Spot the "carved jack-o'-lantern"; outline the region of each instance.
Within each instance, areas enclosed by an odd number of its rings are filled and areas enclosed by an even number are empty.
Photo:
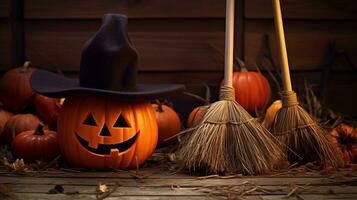
[[[149,100],[175,95],[184,89],[184,85],[165,84],[161,85],[151,84],[136,84],[138,53],[128,37],[127,27],[128,21],[126,16],[115,14],[108,14],[103,17],[102,24],[98,31],[83,45],[80,67],[79,80],[74,80],[39,69],[34,72],[30,80],[32,88],[40,94],[51,97],[67,97],[63,106],[57,123],[59,142],[62,153],[68,162],[75,166],[96,169],[103,169],[118,168],[123,169],[134,168],[145,161],[154,151],[158,138],[158,129],[155,114]]]
[[[123,169],[134,168],[138,165],[143,163],[153,152],[157,144],[158,130],[154,110],[149,102],[124,102],[114,98],[94,96],[76,96],[68,98],[65,102],[58,121],[58,129],[60,145],[64,157],[72,164],[76,166],[97,169],[101,169],[118,168]]]

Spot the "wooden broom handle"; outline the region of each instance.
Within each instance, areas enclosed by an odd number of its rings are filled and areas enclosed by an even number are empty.
[[[273,0],[273,9],[275,22],[275,26],[278,40],[280,59],[280,63],[283,75],[283,82],[284,90],[290,92],[288,91],[292,91],[292,88],[290,74],[288,60],[286,45],[285,39],[284,32],[282,17],[281,11],[280,0]]]
[[[224,85],[232,88],[233,65],[234,52],[234,26],[235,4],[235,0],[226,0],[226,22],[225,43],[225,66],[224,81]]]

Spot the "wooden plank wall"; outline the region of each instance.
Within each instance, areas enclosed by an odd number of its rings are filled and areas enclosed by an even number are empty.
[[[282,0],[281,3],[284,19],[286,39],[289,58],[290,66],[294,71],[293,76],[295,88],[298,92],[303,85],[304,78],[313,85],[315,89],[319,88],[321,81],[321,70],[329,42],[335,41],[337,48],[343,50],[348,54],[355,66],[357,65],[357,2],[352,0]],[[264,34],[268,34],[274,58],[277,58],[277,44],[275,36],[275,30],[273,21],[271,1],[265,0],[247,0],[244,5],[245,11],[244,28],[244,58],[247,63],[254,63],[262,47],[262,38]],[[337,59],[337,64],[333,66],[333,71],[328,85],[327,98],[326,104],[334,110],[357,116],[357,106],[354,106],[357,101],[357,77],[355,72],[351,73],[348,66],[345,62]]]
[[[10,20],[9,21],[10,14],[10,0],[1,0],[0,3],[0,68],[3,69],[8,69],[11,64],[11,41]]]
[[[224,47],[224,24],[225,3],[221,0],[197,0],[193,1],[185,0],[85,0],[78,1],[62,0],[32,0],[24,2],[24,25],[26,58],[30,60],[38,67],[53,70],[59,69],[67,74],[75,76],[78,72],[82,45],[99,27],[103,14],[110,12],[126,14],[129,18],[129,34],[140,53],[139,82],[168,83],[182,83],[187,85],[190,91],[204,95],[203,83],[210,85],[215,92],[222,77],[223,63],[223,58],[220,52]],[[318,88],[321,75],[320,70],[327,46],[330,41],[336,41],[337,47],[346,51],[357,66],[357,3],[352,0],[283,0],[282,4],[285,21],[288,50],[295,86],[299,91],[302,85],[302,79],[306,79]],[[272,16],[271,1],[263,0],[237,0],[237,27],[236,50],[237,54],[244,58],[249,66],[254,69],[253,64],[262,46],[262,35],[268,34],[273,53],[276,58],[276,44]],[[347,89],[356,91],[356,76],[346,71],[347,66],[335,66],[329,85],[327,105],[337,110],[357,117],[357,107],[347,107],[357,101],[357,95],[352,92],[348,93]],[[10,39],[11,35],[7,19],[10,0],[1,0],[0,5],[0,66],[2,71],[11,66]],[[197,102],[192,103],[192,99],[180,97],[177,106],[185,105],[190,108],[181,112],[184,116]]]

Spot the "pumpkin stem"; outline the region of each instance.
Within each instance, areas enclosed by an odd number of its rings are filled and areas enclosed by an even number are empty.
[[[247,72],[248,72],[248,71],[244,62],[244,60],[243,62],[240,58],[236,57],[234,59],[234,71]]]
[[[28,68],[31,66],[31,62],[29,61],[25,61],[25,62],[21,68],[21,72],[23,73],[27,72]]]
[[[34,133],[34,135],[39,135],[40,136],[45,134],[44,131],[44,127],[45,127],[43,123],[39,123],[39,124],[36,129]]]
[[[158,106],[156,110],[156,111],[161,113],[164,112],[164,111],[162,107],[162,103],[158,100],[156,98],[155,102],[156,100],[156,103]]]

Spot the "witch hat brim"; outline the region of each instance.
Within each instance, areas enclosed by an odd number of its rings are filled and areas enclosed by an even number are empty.
[[[75,79],[70,79],[60,75],[50,72],[43,70],[37,69],[32,75],[30,79],[31,85],[34,90],[39,93],[46,96],[53,97],[57,98],[83,94],[106,95],[110,95],[116,97],[129,100],[138,99],[136,100],[151,99],[155,99],[168,97],[179,94],[186,88],[182,85],[172,84],[137,84],[135,90],[131,91],[125,91],[109,90],[99,89],[93,88],[83,87],[79,85],[79,81]]]

